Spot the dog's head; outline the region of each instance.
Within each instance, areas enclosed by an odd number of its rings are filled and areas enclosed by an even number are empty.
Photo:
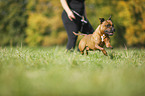
[[[106,20],[103,18],[99,18],[100,20],[100,24],[101,22],[100,26],[101,28],[100,27],[101,32],[109,35],[110,36],[112,36],[114,34],[115,30],[114,25],[111,20],[111,15],[108,20]]]

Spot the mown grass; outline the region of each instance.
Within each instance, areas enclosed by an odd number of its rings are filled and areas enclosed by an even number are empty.
[[[66,53],[64,52],[65,48],[64,47],[34,48],[27,47],[23,48],[9,48],[0,48],[0,96],[71,96],[112,96],[145,96],[145,49],[129,49],[125,50],[123,49],[119,49],[107,50],[109,56],[104,56],[101,52],[97,51],[93,52],[89,52],[88,56],[84,55],[84,56],[77,52],[70,52]]]

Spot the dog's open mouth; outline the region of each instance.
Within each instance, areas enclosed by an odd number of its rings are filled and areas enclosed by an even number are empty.
[[[110,33],[105,33],[108,34],[110,36],[111,36],[115,33],[112,32]]]
[[[115,32],[104,32],[110,36],[112,36],[114,33]]]
[[[110,37],[111,36],[114,34],[115,30],[113,27],[111,30],[106,30],[104,31],[106,35],[107,33]]]

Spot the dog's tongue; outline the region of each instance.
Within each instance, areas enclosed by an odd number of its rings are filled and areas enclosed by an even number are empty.
[[[112,36],[114,34],[112,33],[108,33],[108,35]]]

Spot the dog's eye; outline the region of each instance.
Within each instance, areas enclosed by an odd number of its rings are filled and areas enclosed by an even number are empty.
[[[110,27],[112,25],[109,24],[107,25],[106,26],[106,27]]]

